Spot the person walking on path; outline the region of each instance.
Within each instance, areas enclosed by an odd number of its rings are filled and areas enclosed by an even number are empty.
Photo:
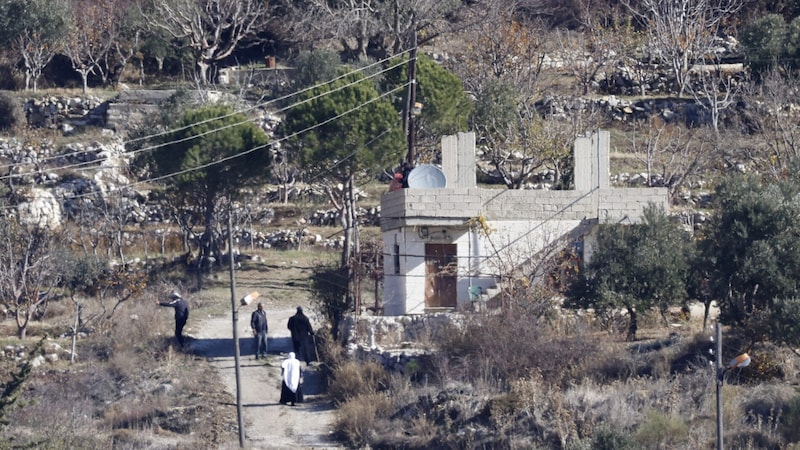
[[[184,345],[184,338],[182,332],[189,316],[189,309],[188,304],[177,291],[170,293],[169,301],[161,302],[156,303],[161,306],[174,308],[175,312],[175,336],[179,344],[182,346]]]
[[[266,313],[263,308],[263,303],[258,303],[257,308],[251,315],[251,327],[255,340],[255,359],[258,361],[259,357],[266,358],[267,354],[267,339],[268,325]]]
[[[300,382],[301,372],[300,363],[295,357],[295,352],[290,352],[287,359],[282,362],[281,367],[281,374],[282,382],[281,393],[279,402],[284,405],[288,403],[292,406],[303,401],[302,394],[302,390]]]
[[[304,360],[308,366],[312,360],[315,349],[313,338],[313,330],[308,317],[304,315],[302,307],[298,306],[296,314],[289,318],[287,326],[291,333],[293,349],[299,360]]]

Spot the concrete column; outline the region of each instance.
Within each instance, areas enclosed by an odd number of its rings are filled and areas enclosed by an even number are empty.
[[[579,192],[588,192],[593,188],[591,154],[591,139],[587,137],[576,137],[573,149],[575,190]]]
[[[576,191],[583,192],[588,192],[594,189],[602,189],[609,188],[610,184],[610,158],[609,154],[610,138],[609,132],[600,130],[592,134],[591,137],[579,137],[575,139],[574,148],[575,184]]]
[[[476,181],[475,144],[476,137],[474,132],[462,132],[457,134],[458,140],[458,146],[457,169],[458,174],[457,181],[451,184],[448,180],[448,187],[469,188],[475,188],[477,184]]]
[[[610,145],[610,133],[607,131],[600,130],[592,135],[592,145],[594,149],[592,165],[592,172],[594,180],[594,187],[605,189],[610,187],[610,157],[609,153]]]
[[[445,176],[447,185],[445,187],[453,187],[458,184],[459,174],[458,166],[459,164],[458,157],[459,147],[458,136],[454,135],[448,135],[441,138],[442,158],[442,170]]]

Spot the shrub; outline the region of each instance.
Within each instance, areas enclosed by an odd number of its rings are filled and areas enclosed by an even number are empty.
[[[337,340],[339,331],[337,327],[347,312],[352,309],[351,297],[348,292],[347,268],[332,264],[321,263],[314,266],[311,278],[311,287],[315,309],[320,313],[330,326],[333,338]]]
[[[333,369],[331,385],[328,392],[331,399],[335,404],[343,404],[350,400],[360,396],[376,393],[386,388],[389,383],[389,375],[382,366],[373,361],[362,362],[354,361],[349,361]]]
[[[340,404],[333,427],[338,436],[353,448],[363,448],[377,438],[374,434],[374,430],[379,419],[387,417],[393,406],[391,401],[384,393],[370,393],[351,398]]]
[[[447,355],[448,362],[440,362],[436,368],[444,379],[454,375],[440,372],[445,367],[461,375],[465,381],[494,384],[525,376],[533,369],[539,370],[547,382],[558,384],[581,378],[597,364],[596,357],[602,355],[597,338],[589,339],[582,336],[568,337],[556,337],[549,326],[542,320],[521,310],[507,310],[502,315],[482,316],[458,329],[453,329],[442,345],[442,353]]]
[[[606,425],[599,428],[592,437],[592,441],[591,448],[594,450],[633,450],[639,448],[634,441],[628,432],[610,425]]]
[[[800,429],[798,429],[797,424],[800,423],[800,396],[795,396],[788,401],[785,413],[781,418],[783,434],[789,442],[796,442],[800,441]]]
[[[341,59],[335,52],[324,50],[313,50],[309,51],[301,52],[294,61],[295,69],[295,81],[297,84],[297,88],[302,88],[312,86],[320,82],[331,80],[336,77],[338,68],[341,64]]]
[[[18,101],[14,96],[7,92],[0,92],[0,130],[12,130],[21,126],[24,122],[24,117]]]
[[[674,416],[655,411],[651,411],[648,415],[646,420],[638,429],[635,435],[635,440],[644,448],[678,448],[681,443],[685,440],[688,434],[688,425],[679,417]]]

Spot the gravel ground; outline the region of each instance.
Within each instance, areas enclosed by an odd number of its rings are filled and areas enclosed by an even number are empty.
[[[291,348],[290,334],[286,326],[288,318],[295,313],[295,305],[264,305],[268,315],[268,359],[254,360],[254,340],[249,328],[250,313],[255,309],[255,304],[240,307],[237,323],[240,344],[239,373],[239,389],[242,406],[242,415],[245,426],[244,448],[253,449],[334,449],[343,448],[331,438],[330,426],[334,418],[334,408],[324,394],[323,379],[314,365],[308,367],[303,363],[303,386],[305,402],[294,407],[280,404],[280,365]],[[191,346],[193,353],[204,356],[217,371],[226,389],[235,401],[237,394],[237,383],[232,316],[226,315],[205,318],[194,334]],[[228,411],[234,418],[237,414],[236,403],[231,403]],[[239,442],[235,441],[223,448],[239,448]],[[303,306],[308,316],[314,318],[307,306]]]

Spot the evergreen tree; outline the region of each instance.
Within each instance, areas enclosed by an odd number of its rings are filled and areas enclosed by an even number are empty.
[[[612,224],[599,225],[596,247],[591,260],[584,268],[568,293],[567,307],[592,308],[600,315],[612,314],[619,309],[625,310],[628,316],[627,339],[634,340],[637,332],[639,314],[656,308],[663,316],[668,307],[682,303],[686,297],[686,285],[688,274],[689,236],[669,220],[664,211],[650,205],[645,210],[642,223],[632,225]]]
[[[223,197],[234,200],[242,187],[263,182],[268,177],[270,168],[270,153],[267,147],[269,140],[263,131],[241,114],[234,114],[229,106],[213,105],[190,110],[174,125],[175,131],[164,136],[163,148],[156,149],[150,157],[155,176],[165,178],[174,201],[180,205],[199,209],[203,213],[204,231],[200,246],[200,252],[197,264],[200,270],[208,261],[208,257],[214,256],[219,263],[220,255],[219,237],[215,231],[218,200]]]

